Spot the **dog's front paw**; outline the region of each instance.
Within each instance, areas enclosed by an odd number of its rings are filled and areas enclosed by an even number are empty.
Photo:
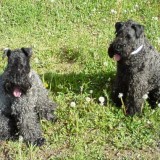
[[[41,137],[42,138],[39,138],[33,142],[33,145],[39,146],[39,147],[43,145],[44,145],[45,141],[46,141],[45,138]]]
[[[52,122],[55,122],[57,118],[55,114],[52,112],[55,112],[47,109],[42,110],[44,111],[39,111],[39,118],[41,119],[45,119]]]
[[[55,122],[57,119],[56,115],[49,113],[47,113],[45,119],[46,117],[46,120],[53,122]]]
[[[132,116],[136,114],[137,115],[141,115],[142,113],[141,114],[141,109],[134,106],[130,106],[130,107],[126,109],[126,114],[130,116]]]

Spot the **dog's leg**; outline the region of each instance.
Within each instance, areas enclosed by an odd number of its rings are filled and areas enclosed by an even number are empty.
[[[32,84],[32,89],[36,91],[36,95],[37,99],[35,102],[36,108],[35,108],[38,115],[39,119],[44,119],[48,120],[53,121],[56,119],[56,115],[55,117],[54,112],[55,110],[57,105],[53,102],[50,99],[49,101],[48,93],[47,89],[44,86],[39,76],[33,71],[32,72],[32,80],[33,86]]]
[[[121,104],[121,100],[118,96],[121,92],[123,95],[123,96],[122,98],[125,103],[127,91],[128,90],[126,82],[126,77],[122,74],[117,74],[117,76],[115,80],[114,84],[112,88],[112,92],[111,97],[113,101],[116,105],[117,107],[121,107],[122,103]]]
[[[134,115],[136,113],[141,113],[143,108],[143,104],[145,99],[144,95],[149,96],[147,94],[148,88],[147,89],[148,85],[148,82],[144,80],[144,76],[147,76],[145,75],[137,75],[130,81],[129,85],[130,83],[128,90],[127,96],[126,98],[126,102],[125,106],[126,104],[127,113],[130,115]],[[142,82],[142,78],[143,76],[143,80]],[[146,98],[147,100],[147,97]]]
[[[56,103],[52,102],[49,98],[48,96],[48,92],[43,86],[42,84],[41,86],[37,87],[38,89],[37,95],[38,97],[38,101],[36,103],[36,111],[40,119],[44,119],[43,118],[50,121],[54,121],[56,120],[56,116],[55,116],[54,112],[57,106]]]
[[[0,112],[0,140],[5,140],[10,138],[11,136],[11,129],[9,125],[9,118],[8,118],[5,116]]]
[[[54,112],[56,108],[56,104],[51,101],[46,97],[46,99],[43,98],[45,97],[40,98],[39,96],[39,100],[36,105],[36,110],[39,117],[39,119],[43,119],[43,118],[47,120],[52,121],[52,122],[56,120],[56,116],[55,116]]]
[[[160,90],[158,86],[157,88],[152,90],[149,92],[149,96],[148,101],[152,109],[154,109],[157,105],[157,103],[160,103]]]
[[[42,136],[42,134],[40,124],[38,120],[37,114],[35,111],[35,100],[33,95],[28,95],[17,99],[15,101],[12,105],[11,107],[12,109],[12,113],[16,119],[17,121],[17,126],[19,131],[19,135],[21,135],[24,139],[25,142],[34,144],[39,146],[43,145],[43,144],[45,140]]]

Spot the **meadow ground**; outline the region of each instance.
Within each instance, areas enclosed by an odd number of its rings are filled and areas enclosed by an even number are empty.
[[[28,147],[20,141],[5,141],[0,142],[0,159],[9,160],[44,160],[73,159],[77,160],[118,159],[156,159],[160,159],[160,145],[158,148],[158,142],[160,139],[160,109],[158,106],[155,110],[151,110],[146,101],[142,116],[126,117],[121,109],[116,108],[113,104],[110,98],[111,82],[114,79],[116,63],[107,56],[107,49],[114,36],[115,31],[114,26],[115,22],[132,19],[144,25],[146,35],[155,48],[160,51],[160,5],[159,0],[134,0],[130,1],[126,0],[33,0],[2,0],[0,3],[0,49],[9,48],[32,47],[34,52],[32,59],[32,66],[38,73],[41,77],[45,85],[50,91],[50,98],[56,101],[59,105],[56,113],[58,118],[57,122],[51,123],[44,120],[41,121],[44,135],[47,140],[46,145],[39,148],[34,146]],[[0,60],[0,71],[2,72],[6,64],[6,59]],[[99,97],[104,97],[105,101],[103,105],[100,104]]]

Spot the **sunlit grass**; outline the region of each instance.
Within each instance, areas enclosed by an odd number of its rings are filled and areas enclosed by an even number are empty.
[[[115,76],[115,70],[116,64],[108,57],[107,52],[108,45],[114,37],[114,26],[115,22],[130,19],[137,21],[145,26],[145,32],[151,43],[155,46],[157,50],[160,50],[159,39],[160,32],[159,11],[159,1],[145,1],[137,0],[129,1],[125,0],[111,1],[103,0],[99,1],[93,0],[77,0],[73,1],[67,0],[6,0],[0,2],[0,43],[1,49],[8,47],[12,49],[23,47],[32,47],[34,52],[32,59],[32,66],[38,73],[41,77],[45,85],[50,91],[50,98],[57,102],[59,106],[56,112],[58,118],[57,122],[53,123],[42,120],[41,123],[44,135],[47,140],[46,144],[40,148],[33,146],[27,147],[24,143],[17,141],[13,142],[11,141],[1,142],[0,153],[0,159],[30,160],[39,159],[74,159],[78,160],[109,159],[158,159],[160,155],[157,146],[160,136],[160,131],[159,127],[160,121],[160,110],[158,106],[154,111],[149,107],[147,103],[143,107],[143,113],[141,117],[137,116],[130,117],[125,116],[122,108],[116,108],[112,103],[110,96],[112,82]],[[0,71],[2,72],[7,61],[1,59],[0,66]]]

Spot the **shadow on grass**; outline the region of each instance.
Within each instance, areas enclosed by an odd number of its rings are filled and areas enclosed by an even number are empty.
[[[95,74],[87,74],[83,73],[75,74],[77,73],[62,74],[52,73],[48,72],[50,73],[45,73],[43,76],[44,81],[48,84],[48,86],[47,88],[51,90],[54,94],[58,94],[56,93],[61,92],[64,94],[68,94],[66,93],[72,92],[76,94],[80,94],[81,92],[81,87],[83,87],[83,89],[82,93],[89,93],[91,89],[92,90],[93,90],[92,96],[96,98],[104,95],[104,90],[108,93],[110,92],[111,88],[112,81],[114,72],[102,72]]]

